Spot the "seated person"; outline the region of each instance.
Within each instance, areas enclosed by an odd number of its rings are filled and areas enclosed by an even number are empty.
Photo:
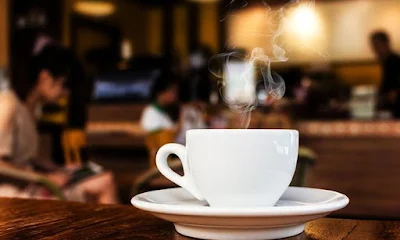
[[[179,131],[179,124],[175,123],[168,112],[168,108],[172,106],[177,103],[178,99],[178,85],[174,81],[174,76],[170,73],[164,72],[159,76],[158,76],[154,83],[151,91],[152,103],[145,108],[142,114],[140,123],[142,128],[148,133],[153,133],[164,130],[172,131],[175,134]]]
[[[206,125],[204,117],[205,107],[205,103],[200,101],[194,100],[196,101],[190,101],[183,104],[180,111],[180,130],[177,136],[176,141],[178,143],[185,144],[186,140],[186,131],[192,129],[202,129],[206,128]]]
[[[177,103],[178,99],[178,85],[173,80],[176,78],[172,74],[164,72],[156,79],[152,89],[152,97],[153,103],[145,108],[142,114],[141,121],[141,125],[144,130],[150,134],[160,131],[170,131],[174,136],[175,142],[185,144],[185,134],[188,129],[205,128],[205,123],[203,117],[202,110],[204,107],[200,101],[192,101],[182,105],[178,122],[174,122],[168,112],[169,107]]]
[[[72,173],[56,167],[57,166],[50,167],[51,164],[42,162],[37,157],[39,138],[36,128],[36,122],[35,122],[37,110],[41,103],[47,103],[54,102],[61,98],[67,91],[66,87],[70,68],[68,60],[68,54],[66,50],[60,47],[54,46],[49,46],[42,50],[42,52],[33,58],[29,68],[29,78],[24,89],[15,89],[15,91],[9,88],[0,90],[0,101],[1,105],[0,118],[0,168],[11,170],[18,170],[20,173],[31,176],[45,176],[62,188],[67,200],[78,201],[86,201],[90,198],[94,202],[108,204],[117,203],[116,188],[113,179],[113,175],[108,172],[104,172],[76,181],[76,177]],[[0,179],[0,196],[17,197],[27,197],[42,198],[42,191],[38,188],[34,191],[30,188],[30,184],[22,185],[17,185]],[[45,173],[40,173],[33,170],[35,165],[42,165],[50,169]]]

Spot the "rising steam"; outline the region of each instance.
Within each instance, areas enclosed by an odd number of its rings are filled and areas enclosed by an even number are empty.
[[[241,121],[242,127],[247,128],[249,125],[251,117],[251,111],[255,109],[258,104],[257,93],[256,89],[259,82],[263,84],[268,99],[280,99],[284,96],[286,88],[284,80],[280,75],[271,70],[271,63],[287,62],[288,58],[283,44],[280,43],[280,37],[284,31],[286,31],[291,23],[289,19],[285,16],[285,10],[292,5],[304,3],[314,7],[314,1],[307,1],[293,0],[289,1],[277,11],[273,11],[266,1],[260,0],[263,4],[265,8],[265,21],[268,21],[269,27],[263,32],[259,32],[251,31],[243,33],[247,36],[266,37],[270,38],[271,53],[266,53],[265,49],[258,47],[253,48],[249,54],[244,53],[238,49],[234,41],[229,41],[226,47],[229,51],[213,56],[209,62],[209,69],[211,73],[220,79],[220,94],[222,99],[229,107],[233,111],[241,114]],[[248,1],[232,0],[226,7],[229,13],[232,8],[243,8],[248,5]],[[234,77],[239,84],[227,90],[226,79]],[[256,76],[261,76],[257,84],[254,80]],[[228,16],[227,14],[221,21],[225,20]]]

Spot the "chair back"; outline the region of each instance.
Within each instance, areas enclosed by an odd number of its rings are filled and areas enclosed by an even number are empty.
[[[163,130],[151,133],[146,136],[146,145],[149,155],[149,167],[152,168],[156,168],[155,157],[157,152],[159,148],[168,143],[170,143],[174,142],[175,137],[175,133],[173,131],[169,130]]]
[[[62,144],[64,152],[65,161],[65,165],[68,167],[68,166],[79,165],[85,160],[82,155],[82,151],[87,148],[87,143],[86,134],[81,130],[75,129],[77,130],[67,130],[63,132],[62,139]]]

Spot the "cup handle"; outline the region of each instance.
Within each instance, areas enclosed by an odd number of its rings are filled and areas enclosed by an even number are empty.
[[[162,174],[168,179],[173,182],[185,189],[189,192],[195,197],[199,200],[205,200],[205,199],[200,192],[195,184],[190,172],[189,166],[188,164],[186,147],[180,144],[173,143],[169,143],[161,147],[158,151],[156,155],[156,163],[157,167]],[[168,165],[167,159],[170,154],[176,154],[182,163],[184,174],[184,176],[181,176],[174,172]]]

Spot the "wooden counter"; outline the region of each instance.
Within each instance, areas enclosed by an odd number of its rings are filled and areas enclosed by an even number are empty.
[[[311,147],[318,155],[316,164],[312,171],[308,182],[311,187],[330,189],[345,193],[350,199],[350,204],[337,214],[345,216],[367,218],[385,218],[400,219],[400,122],[392,121],[377,122],[343,121],[336,121],[332,122],[303,122],[298,125],[301,138],[301,145]]]

